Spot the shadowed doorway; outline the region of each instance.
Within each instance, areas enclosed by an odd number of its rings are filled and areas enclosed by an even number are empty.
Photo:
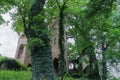
[[[59,63],[58,64],[58,59],[56,57],[53,61],[55,72],[58,73]]]

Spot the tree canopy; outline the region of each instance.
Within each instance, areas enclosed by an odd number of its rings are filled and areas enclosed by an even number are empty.
[[[47,76],[46,80],[47,79],[51,80],[55,80],[55,76],[53,68],[51,55],[50,40],[49,27],[52,22],[53,17],[56,17],[59,21],[59,42],[58,40],[60,51],[60,62],[59,60],[60,66],[60,70],[61,80],[63,80],[65,74],[64,73],[66,72],[64,64],[66,64],[64,56],[66,48],[67,50],[68,60],[78,60],[79,72],[79,76],[83,77],[87,77],[88,79],[95,80],[107,80],[108,76],[107,63],[110,63],[119,61],[120,57],[120,23],[119,25],[120,19],[120,13],[119,15],[120,9],[119,5],[120,1],[118,0],[11,0],[13,1],[5,0],[1,0],[0,5],[2,7],[0,11],[0,23],[1,25],[4,21],[2,18],[2,14],[6,13],[7,12],[11,9],[15,9],[15,12],[10,14],[13,20],[13,27],[18,33],[22,31],[27,35],[29,47],[32,53],[31,54],[33,62],[33,80],[40,80],[36,78],[40,78],[44,76],[43,75]],[[66,38],[73,38],[75,42],[74,44],[68,42],[65,46],[64,44]],[[85,72],[82,68],[85,61],[90,64],[87,66]],[[86,55],[87,55],[89,59],[89,61],[88,61],[82,58]],[[48,63],[43,66],[41,65],[43,60],[43,62]],[[49,70],[50,71],[52,72],[51,76],[50,73],[46,74]],[[40,68],[47,68],[49,69],[44,69],[40,70]],[[38,69],[34,67],[39,66]],[[37,74],[37,69],[39,74],[38,76]],[[51,67],[46,67],[46,66],[50,66]],[[42,76],[40,76],[42,72]],[[48,62],[45,61],[48,60]],[[41,77],[36,77],[39,76]],[[67,44],[67,48],[66,47]]]

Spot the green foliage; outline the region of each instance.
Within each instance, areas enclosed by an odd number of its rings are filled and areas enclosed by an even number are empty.
[[[3,18],[2,19],[2,14],[4,14],[10,10],[11,9],[11,5],[9,5],[9,3],[5,0],[1,0],[0,3],[1,8],[0,11],[0,25],[4,23],[5,22]]]
[[[66,20],[67,24],[70,28],[69,29],[70,33],[72,33],[72,35],[75,39],[75,45],[79,56],[79,54],[88,54],[90,57],[90,65],[92,64],[96,65],[99,63],[96,63],[95,54],[97,53],[94,53],[95,48],[93,49],[91,49],[91,45],[93,48],[96,44],[95,45],[95,41],[97,42],[99,46],[100,46],[104,41],[105,45],[110,43],[111,44],[112,40],[114,43],[113,38],[108,38],[108,33],[110,37],[111,36],[116,36],[116,37],[119,36],[119,29],[115,29],[111,27],[111,24],[109,20],[108,19],[108,18],[111,14],[113,8],[113,4],[114,0],[89,0],[88,2],[84,4],[85,8],[84,9],[81,7],[82,8],[81,11],[77,10],[78,12],[78,13],[75,10],[74,10],[70,11],[71,13],[72,14],[67,15],[66,18],[67,16]],[[96,71],[98,70],[97,66],[94,67],[96,67]],[[92,73],[89,75],[93,74],[94,75],[93,73],[95,71],[92,71]],[[76,14],[80,13],[81,13],[80,15],[76,15]],[[89,46],[90,46],[90,48],[86,48]],[[96,78],[93,76],[91,76],[95,78],[92,79],[95,79]],[[74,13],[71,12],[75,12],[74,11],[76,12]],[[114,40],[115,39],[117,38],[114,38]],[[95,36],[95,40],[94,38]]]
[[[0,17],[0,23],[1,25],[4,21],[1,15]]]
[[[0,2],[0,6],[2,6],[0,10],[0,14],[2,14],[8,12],[12,7],[7,0],[1,0]]]
[[[96,16],[94,15],[100,16],[97,14],[101,14],[106,16],[104,17],[108,17],[110,14],[112,10],[113,4],[116,0],[90,0],[88,4],[87,8],[85,12],[87,13],[87,17],[90,18]]]
[[[31,80],[31,72],[29,71],[15,71],[3,70],[4,71],[0,71],[0,80]]]
[[[46,53],[51,53],[50,50],[48,31],[45,26],[49,25],[52,21],[52,16],[60,17],[60,23],[59,25],[63,27],[63,24],[67,24],[68,31],[69,36],[71,36],[75,38],[75,44],[73,45],[68,43],[68,47],[69,57],[71,59],[75,59],[77,55],[78,56],[82,56],[80,55],[85,53],[89,55],[91,59],[91,65],[95,63],[96,64],[94,51],[98,48],[102,50],[103,61],[111,60],[115,61],[120,59],[120,51],[119,47],[120,41],[120,18],[119,9],[117,10],[116,11],[117,7],[114,7],[119,4],[119,2],[115,3],[113,3],[117,0],[68,0],[68,2],[64,5],[64,1],[58,0],[47,0],[45,5],[43,9],[43,4],[41,4],[40,1],[36,0],[10,0],[12,1],[4,0],[0,0],[0,5],[3,6],[0,11],[0,13],[4,13],[8,11],[12,8],[14,8],[17,10],[16,12],[11,14],[13,21],[14,19],[13,25],[15,30],[18,32],[24,31],[29,39],[29,46],[31,50],[33,55],[32,55],[34,62],[33,61],[34,65],[35,65],[33,69],[39,70],[42,65],[41,64],[38,68],[37,64],[42,61],[42,62],[46,63],[43,58],[44,56],[46,60],[50,61],[48,60],[52,59],[50,57],[45,57],[46,56],[51,55]],[[3,21],[1,16],[0,19],[0,23],[4,22]],[[64,31],[60,31],[61,34],[64,34]],[[40,3],[40,5],[36,6],[34,4],[38,5],[36,3]],[[59,5],[55,2],[58,1]],[[47,66],[51,66],[49,63]],[[62,11],[62,7],[64,7],[63,10]],[[34,10],[32,11],[30,13],[30,10]],[[35,54],[40,54],[36,56]],[[59,44],[62,45],[62,44],[63,43]],[[91,46],[90,47],[90,48],[87,47]],[[64,36],[59,36],[62,37]],[[64,47],[63,45],[62,48]],[[44,68],[43,71],[44,73]],[[43,1],[44,4],[44,0]]]
[[[31,80],[31,75],[32,75],[30,71],[16,71],[2,70],[4,71],[0,71],[0,79],[3,80]],[[86,79],[80,79],[74,78],[67,76],[63,79],[68,80],[88,80]],[[114,77],[110,76],[109,79],[110,80],[120,80]],[[60,80],[60,77],[58,77],[57,80]]]
[[[0,56],[0,62],[4,60],[5,58],[6,60],[6,57]]]
[[[58,19],[59,13],[59,7],[58,9],[57,4],[55,0],[48,0],[45,5],[44,10],[45,14],[44,12],[46,22],[45,20],[45,22],[46,24],[52,26],[50,25],[52,22],[54,17],[57,17]]]
[[[88,0],[68,0],[67,4],[66,5],[65,14],[73,14],[77,16],[81,14],[81,13],[86,7],[87,2],[88,4]]]
[[[27,33],[26,35],[28,39],[28,42],[30,45],[32,61],[32,76],[33,80],[45,79],[48,80],[55,80],[56,78],[53,67],[51,53],[50,43],[49,42],[50,40],[46,31],[47,30],[47,26],[45,26],[44,17],[45,19],[44,14],[43,7],[45,3],[45,0],[36,0],[34,4],[33,3],[30,9],[29,22],[29,28],[26,33]]]
[[[39,52],[39,49],[42,49],[45,45],[44,41],[38,38],[30,38],[29,41],[29,47],[32,52],[31,55],[35,55],[36,54],[41,52],[42,51]]]
[[[19,32],[23,32],[24,31],[24,27],[22,26],[24,26],[23,22],[21,18],[17,18],[19,19],[14,20],[13,26],[15,31]]]
[[[45,14],[48,14],[46,16],[53,17],[54,16],[58,17],[59,15],[59,7],[58,9],[57,4],[55,0],[49,0],[48,2],[47,0],[46,6],[45,4],[46,8],[44,8],[45,12]],[[47,18],[48,17],[46,17],[46,18]]]
[[[26,70],[27,68],[27,67],[19,62],[16,61],[16,60],[8,58],[4,57],[6,58],[2,57],[0,59],[0,70]]]
[[[13,0],[12,1],[8,1],[10,6],[11,4],[13,9],[14,7],[15,11],[15,12],[10,13],[11,16],[13,21],[13,27],[19,34],[19,32],[23,32],[27,29],[25,28],[28,28],[29,16],[28,18],[29,14],[30,4],[30,0],[14,0],[16,1]]]
[[[3,70],[4,71],[0,71],[0,79],[3,80],[31,80],[31,77],[32,75],[30,71],[15,71]],[[67,77],[66,75],[65,80],[83,80],[81,79],[76,79],[71,77]],[[59,76],[56,80],[60,80]],[[85,78],[84,80],[86,80]]]
[[[67,45],[67,53],[68,57],[67,55],[68,59],[72,60],[76,59],[76,56],[78,56],[77,50],[75,49],[77,49],[75,45],[71,43],[68,42]]]

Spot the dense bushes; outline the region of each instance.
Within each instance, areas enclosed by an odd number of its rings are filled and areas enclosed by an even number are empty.
[[[26,70],[27,68],[22,64],[21,64],[14,59],[8,58],[3,58],[1,59],[0,60],[0,70]]]

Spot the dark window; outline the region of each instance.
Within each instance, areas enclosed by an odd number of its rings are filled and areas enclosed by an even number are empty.
[[[27,67],[31,67],[33,65],[29,64],[28,63]]]

